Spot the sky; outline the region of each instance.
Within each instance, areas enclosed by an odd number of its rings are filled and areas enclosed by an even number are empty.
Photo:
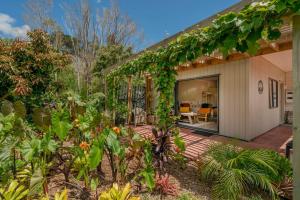
[[[141,50],[154,44],[208,17],[217,13],[240,1],[238,0],[119,0],[119,4],[121,12],[128,15],[137,25],[138,29],[142,31],[144,36],[144,41],[138,44],[137,49]],[[24,4],[26,0],[0,0],[0,37],[7,37],[11,38],[18,37],[23,37],[30,28],[23,20],[22,13],[24,13]],[[59,24],[63,23],[63,17],[61,3],[67,1],[76,1],[74,0],[54,0],[54,5],[53,14],[55,19]],[[94,9],[102,9],[110,5],[109,0],[90,0]]]

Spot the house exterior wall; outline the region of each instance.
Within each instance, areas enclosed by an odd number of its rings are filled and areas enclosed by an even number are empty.
[[[292,71],[288,71],[290,72],[286,72],[285,75],[286,86],[286,90],[293,91],[293,86],[292,75]],[[285,103],[285,111],[293,111],[293,104],[291,103]]]
[[[246,136],[245,140],[250,140],[281,124],[282,120],[281,115],[281,103],[282,101],[281,96],[280,85],[283,84],[285,85],[285,72],[280,69],[262,57],[258,56],[250,59],[249,74],[249,118]],[[269,79],[270,78],[277,80],[279,84],[278,87],[279,93],[278,104],[278,108],[269,108],[269,87],[268,83]],[[258,81],[262,80],[264,88],[263,93],[259,95],[258,88]]]
[[[177,80],[183,80],[211,76],[215,75],[219,75],[219,134],[225,136],[232,137],[245,140],[247,138],[246,133],[248,117],[247,112],[248,114],[249,94],[249,60],[239,60],[222,64],[192,69],[178,72]]]
[[[292,73],[283,71],[276,66],[260,56],[247,59],[216,65],[185,70],[178,72],[177,80],[185,80],[194,78],[198,78],[216,75],[219,75],[219,134],[248,141],[256,137],[281,124],[282,123],[282,119],[280,107],[281,103],[280,84],[284,84],[285,89],[292,89],[291,74]],[[276,108],[269,108],[269,88],[268,83],[269,77],[278,81],[279,85],[279,106]],[[258,81],[263,80],[264,89],[263,93],[259,95],[258,88]],[[288,110],[290,106],[283,101],[284,110]]]

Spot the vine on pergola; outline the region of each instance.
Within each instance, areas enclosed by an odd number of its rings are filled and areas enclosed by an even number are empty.
[[[295,14],[300,12],[300,0],[266,0],[259,2],[255,2],[247,6],[238,13],[232,12],[219,16],[212,22],[210,26],[194,30],[188,33],[184,33],[175,40],[171,42],[165,47],[161,47],[154,51],[148,51],[143,53],[135,59],[125,63],[110,72],[107,78],[109,91],[107,96],[112,96],[115,90],[114,83],[115,78],[125,77],[142,73],[150,73],[154,79],[155,86],[159,94],[159,100],[156,113],[159,119],[159,127],[166,130],[170,122],[169,114],[172,109],[174,100],[173,94],[176,78],[176,66],[193,61],[202,56],[208,56],[217,51],[221,52],[225,58],[231,53],[234,52],[248,53],[252,55],[256,54],[260,47],[259,42],[261,39],[270,41],[278,39],[281,35],[280,28],[283,23],[282,18],[287,15]],[[113,102],[115,100],[109,97],[109,101]]]

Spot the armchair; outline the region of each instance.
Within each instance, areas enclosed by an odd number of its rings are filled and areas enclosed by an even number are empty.
[[[197,115],[198,113],[198,119],[201,118],[199,119],[204,119],[205,123],[206,121],[207,123],[208,117],[211,113],[211,108],[201,108],[199,109]]]

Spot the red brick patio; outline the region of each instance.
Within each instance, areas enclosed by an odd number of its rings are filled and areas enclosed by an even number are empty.
[[[193,133],[191,130],[182,128],[180,129],[180,133],[186,143],[186,150],[185,154],[187,158],[194,159],[205,152],[210,145],[216,142],[228,143],[232,143],[242,147],[249,148],[258,148],[271,149],[284,154],[285,143],[291,138],[292,134],[292,128],[289,126],[279,126],[269,131],[249,142],[239,140],[217,135],[215,135],[208,137]],[[152,135],[151,131],[152,127],[148,125],[140,126],[134,127],[134,130],[139,133],[144,137],[149,137]]]

